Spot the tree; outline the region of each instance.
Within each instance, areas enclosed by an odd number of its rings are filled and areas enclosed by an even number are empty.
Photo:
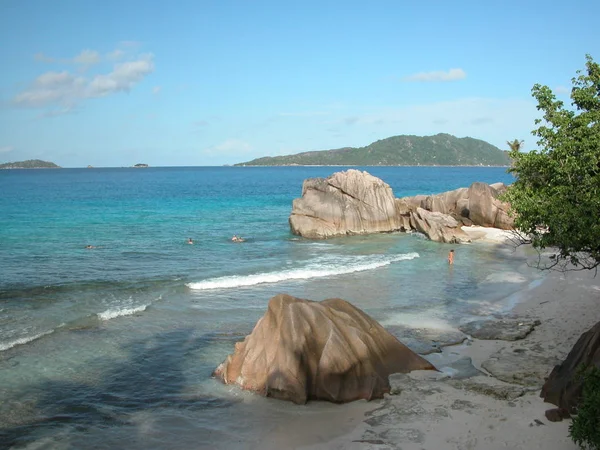
[[[536,84],[531,92],[538,102],[537,109],[543,112],[543,118],[535,121],[539,127],[532,132],[538,139],[539,150],[526,153],[520,153],[521,142],[514,140],[509,153],[512,163],[511,172],[516,175],[516,181],[508,190],[504,199],[510,202],[515,221],[515,227],[537,249],[554,249],[550,262],[539,268],[593,269],[600,265],[600,66],[587,54],[586,71],[577,71],[578,76],[572,79],[571,99],[573,108],[566,109],[562,101],[558,100],[549,87]]]
[[[518,152],[519,152],[523,145],[523,142],[524,141],[515,139],[511,142],[512,141],[507,141],[507,145],[509,146],[511,152],[515,151]]]

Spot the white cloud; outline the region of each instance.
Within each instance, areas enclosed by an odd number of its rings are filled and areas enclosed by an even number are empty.
[[[554,89],[554,93],[557,94],[569,94],[571,93],[571,89],[564,86],[556,86]]]
[[[108,74],[95,76],[89,84],[88,91],[90,97],[103,97],[116,92],[127,92],[136,84],[140,82],[143,78],[154,70],[153,56],[150,54],[142,56],[139,60],[116,64],[113,71]]]
[[[73,62],[84,66],[88,66],[99,63],[102,60],[100,55],[97,51],[86,49],[79,54],[73,58]]]
[[[0,149],[0,153],[6,153],[11,152],[14,148],[15,147],[9,146],[1,146]]]
[[[71,111],[76,105],[86,99],[92,98],[103,97],[116,93],[129,91],[145,77],[154,71],[153,55],[149,54],[140,56],[137,60],[116,64],[110,73],[97,75],[90,79],[72,74],[67,71],[57,72],[48,72],[41,75],[32,82],[29,88],[18,94],[13,98],[12,103],[16,106],[31,108],[50,108],[54,110],[50,115],[54,115]],[[79,55],[81,62],[90,62],[95,60],[94,52],[84,52]]]
[[[402,80],[408,82],[440,82],[453,81],[460,80],[466,78],[466,73],[463,69],[457,68],[453,68],[448,71],[441,71],[423,72],[414,74],[403,78]]]
[[[34,54],[34,58],[36,61],[50,63],[58,62],[59,61],[55,58],[50,57],[46,55],[42,52],[37,52],[39,53]]]
[[[129,51],[129,54],[141,45],[139,42],[133,41],[124,41],[119,43],[116,49],[103,55],[101,55],[97,50],[85,49],[72,58],[58,58],[49,56],[42,52],[34,53],[34,59],[40,62],[49,63],[72,64],[82,66],[91,66],[105,61],[114,62],[123,59]]]
[[[231,138],[217,145],[210,147],[205,150],[205,153],[210,154],[217,154],[221,155],[224,153],[242,154],[250,152],[253,150],[253,146],[247,142],[239,139]]]
[[[43,107],[50,104],[56,104],[64,106],[72,106],[85,96],[85,90],[86,80],[82,77],[75,76],[65,71],[61,72],[48,72],[40,76],[31,84],[30,88],[16,95],[13,99],[14,105],[35,108]]]
[[[353,116],[339,116],[336,121],[330,121],[323,123],[330,128],[348,124],[348,117],[352,118],[353,127],[345,128],[351,133],[356,132],[356,136],[363,136],[366,131],[375,130],[378,136],[385,137],[402,134],[429,135],[440,133],[448,133],[459,137],[468,136],[480,138],[502,147],[507,140],[517,138],[527,140],[535,126],[534,121],[539,115],[533,100],[484,98],[463,98],[450,101],[409,105],[398,108],[384,108],[365,114],[356,111]]]
[[[152,89],[152,93],[155,95],[159,94],[162,88],[160,87],[162,86],[154,86]]]
[[[110,52],[105,55],[105,58],[110,61],[115,61],[119,60],[124,57],[125,53],[123,50],[117,49],[111,52]]]

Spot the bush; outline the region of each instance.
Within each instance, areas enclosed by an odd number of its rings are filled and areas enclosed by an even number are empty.
[[[592,366],[582,371],[583,383],[583,394],[577,410],[577,414],[574,418],[569,428],[569,434],[573,441],[582,449],[595,450],[600,450],[600,371],[596,366]]]

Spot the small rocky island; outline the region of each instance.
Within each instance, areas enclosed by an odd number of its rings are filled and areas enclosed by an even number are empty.
[[[347,147],[329,150],[311,151],[290,155],[258,158],[253,160],[237,164],[235,166],[293,166],[297,165],[374,166],[506,166],[510,165],[508,153],[487,142],[469,137],[459,138],[449,134],[441,133],[431,136],[398,135],[376,141],[364,147]]]
[[[32,159],[34,160],[29,160],[0,164],[0,169],[46,169],[50,168],[54,169],[61,168],[61,167],[52,162],[49,162],[37,159]]]

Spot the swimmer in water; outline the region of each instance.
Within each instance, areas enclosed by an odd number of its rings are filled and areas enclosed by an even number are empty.
[[[193,245],[194,243],[192,239],[193,238],[188,238],[187,244]]]

